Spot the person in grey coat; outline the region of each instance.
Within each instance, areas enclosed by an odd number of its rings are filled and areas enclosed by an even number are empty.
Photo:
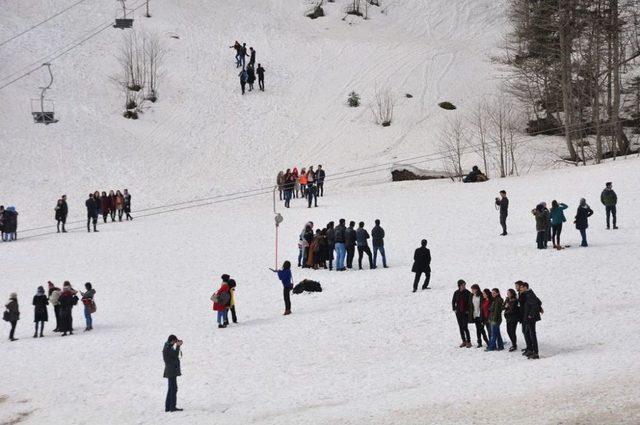
[[[170,335],[167,341],[164,345],[163,352],[163,358],[165,365],[164,372],[164,376],[168,381],[168,389],[165,404],[165,412],[169,412],[182,411],[183,409],[176,407],[177,399],[177,377],[181,376],[180,361],[180,350],[183,342],[174,335]]]
[[[368,257],[369,261],[370,269],[374,269],[375,267],[372,260],[372,254],[367,241],[370,237],[369,233],[368,233],[364,227],[364,222],[359,222],[359,226],[356,232],[356,241],[358,252],[358,261],[359,269],[362,270],[362,262],[363,254],[366,253]]]
[[[377,255],[379,251],[382,258],[383,267],[388,269],[387,265],[384,244],[385,231],[380,225],[380,219],[375,219],[375,225],[372,229],[371,235],[372,239],[373,249],[373,268],[377,268]]]

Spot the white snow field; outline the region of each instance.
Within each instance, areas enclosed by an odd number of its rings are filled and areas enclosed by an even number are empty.
[[[0,423],[5,424],[428,424],[640,424],[640,342],[636,322],[640,219],[636,213],[640,159],[623,159],[597,166],[535,171],[525,176],[472,185],[440,181],[389,183],[391,164],[438,151],[438,132],[452,113],[437,108],[437,101],[450,100],[463,111],[498,86],[497,72],[488,59],[504,35],[503,3],[486,0],[383,1],[386,14],[373,7],[370,20],[343,16],[344,0],[326,5],[327,18],[309,21],[304,0],[192,1],[152,0],[150,20],[137,11],[134,27],[160,34],[167,46],[166,75],[160,87],[160,99],[135,122],[121,118],[122,98],[109,79],[119,69],[115,57],[123,32],[109,27],[53,61],[57,124],[33,125],[28,102],[47,79],[42,69],[0,90],[0,204],[18,207],[20,241],[0,244],[0,297],[18,291],[21,313],[16,342],[0,341]],[[382,163],[365,174],[328,182],[316,210],[294,200],[280,229],[280,261],[296,259],[298,234],[308,219],[322,226],[331,220],[382,220],[390,268],[343,273],[294,269],[294,279],[312,278],[322,282],[324,293],[292,296],[293,315],[284,318],[280,283],[273,274],[275,240],[271,197],[260,190],[233,197],[211,197],[272,185],[279,168],[323,163],[329,176]],[[0,6],[0,86],[90,36],[114,15],[116,3],[69,0],[4,0]],[[459,278],[504,292],[518,279],[527,280],[543,302],[545,313],[538,329],[541,359],[533,362],[515,353],[460,349],[458,331],[449,300]],[[31,296],[48,281],[70,280],[77,289],[90,280],[96,289],[95,331],[84,333],[81,307],[74,310],[76,335],[60,338],[49,321],[44,338],[33,339]],[[54,202],[63,192],[69,196],[70,222],[85,219],[84,200],[89,191],[126,187],[133,193],[133,222],[100,225],[98,235],[86,233],[78,223],[68,235],[51,234]],[[529,211],[540,201],[556,199],[570,205],[562,239],[572,247],[561,252],[535,250],[535,223]],[[237,39],[254,46],[266,71],[266,92],[241,95],[230,45]],[[170,332],[185,340],[177,404],[185,412],[164,414],[165,383],[160,349]],[[239,324],[218,330],[209,299],[224,272],[236,278]],[[426,236],[433,255],[432,290],[412,294],[412,252]],[[376,87],[389,88],[397,97],[396,122],[385,130],[374,124],[368,106]],[[590,248],[577,248],[578,235],[571,222],[579,198],[585,196],[596,212],[589,225]],[[606,231],[599,195],[606,181],[612,181],[619,196],[619,230]],[[511,202],[508,237],[502,239],[493,200],[500,188],[508,191]],[[361,93],[365,105],[355,110],[344,105],[351,89]],[[70,6],[68,11],[8,42],[11,37]],[[539,158],[538,139],[526,139],[527,155]],[[436,154],[417,165],[436,170],[441,164]],[[151,208],[197,198],[209,200],[156,209]]]

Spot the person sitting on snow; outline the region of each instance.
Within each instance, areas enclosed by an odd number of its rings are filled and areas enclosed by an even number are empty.
[[[479,170],[478,166],[473,166],[472,170],[467,176],[463,178],[463,182],[466,183],[483,182],[488,180],[486,176]]]

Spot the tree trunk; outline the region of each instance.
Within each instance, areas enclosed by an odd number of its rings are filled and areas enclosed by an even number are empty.
[[[564,117],[565,139],[570,159],[573,161],[577,161],[577,155],[572,140],[573,115],[572,94],[571,57],[572,48],[571,47],[572,42],[569,29],[570,27],[569,14],[573,1],[571,0],[558,0],[559,13],[559,26],[558,30],[560,42],[561,70],[561,82],[563,103]]]

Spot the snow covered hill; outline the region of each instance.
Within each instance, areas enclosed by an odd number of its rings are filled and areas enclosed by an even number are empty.
[[[388,0],[366,20],[343,16],[344,1],[326,4],[327,17],[311,21],[303,16],[308,4],[301,0],[192,1],[152,0],[149,20],[137,11],[135,28],[159,34],[168,48],[165,78],[160,87],[160,99],[135,122],[122,118],[122,97],[109,79],[119,69],[115,58],[123,32],[109,28],[88,39],[114,16],[115,3],[68,0],[4,0],[0,17],[0,85],[86,38],[84,42],[51,62],[56,79],[51,93],[60,122],[47,126],[32,124],[29,102],[47,78],[42,69],[0,90],[1,204],[18,206],[21,229],[52,225],[55,200],[63,192],[69,196],[71,222],[85,219],[83,202],[88,191],[128,187],[134,195],[134,222],[101,225],[98,235],[76,230],[64,235],[46,235],[0,244],[0,295],[18,291],[22,314],[15,343],[1,342],[0,423],[150,423],[312,424],[535,423],[640,423],[638,334],[632,331],[640,296],[632,284],[640,269],[634,257],[640,246],[639,219],[633,212],[640,199],[637,158],[597,166],[548,171],[476,185],[455,184],[448,181],[388,183],[390,166],[402,159],[438,152],[438,133],[452,113],[436,107],[440,100],[452,101],[463,111],[496,89],[496,72],[487,59],[504,35],[503,3],[485,0]],[[386,231],[390,269],[343,273],[293,270],[296,282],[309,277],[323,282],[324,293],[293,297],[293,315],[283,319],[280,284],[266,267],[273,267],[275,243],[271,199],[263,190],[245,194],[246,199],[210,197],[273,185],[278,169],[323,163],[330,178],[345,171],[387,164],[329,184],[317,210],[295,202],[280,229],[280,260],[297,258],[297,236],[308,219],[322,225],[342,217],[371,223],[378,217]],[[518,354],[457,348],[458,330],[449,303],[458,278],[504,291],[519,279],[528,280],[546,307],[539,331],[542,360],[528,361]],[[31,295],[47,281],[94,282],[98,307],[94,332],[61,338],[45,330],[46,338],[32,340]],[[577,232],[567,223],[562,237],[573,247],[562,252],[535,250],[534,222],[529,209],[542,200],[558,199],[570,204],[569,218],[583,195],[596,210],[589,229],[590,249],[576,248]],[[162,344],[170,332],[185,340],[178,399],[185,412],[169,415],[163,413]],[[266,92],[241,95],[230,45],[237,39],[255,47],[266,71]],[[223,272],[236,277],[239,325],[218,331],[209,298]],[[411,294],[411,254],[425,236],[433,253],[433,290]],[[374,125],[369,106],[377,86],[397,95],[396,122],[387,129]],[[620,231],[606,231],[598,198],[605,181],[612,181],[619,196]],[[503,187],[511,197],[510,236],[501,239],[493,199]],[[364,105],[356,110],[344,104],[351,89],[361,93]],[[6,40],[68,6],[70,10],[4,44]],[[148,208],[208,197],[206,201],[152,210]],[[438,168],[438,155],[411,161],[432,160],[425,168]],[[76,328],[83,322],[81,310],[75,309]]]

